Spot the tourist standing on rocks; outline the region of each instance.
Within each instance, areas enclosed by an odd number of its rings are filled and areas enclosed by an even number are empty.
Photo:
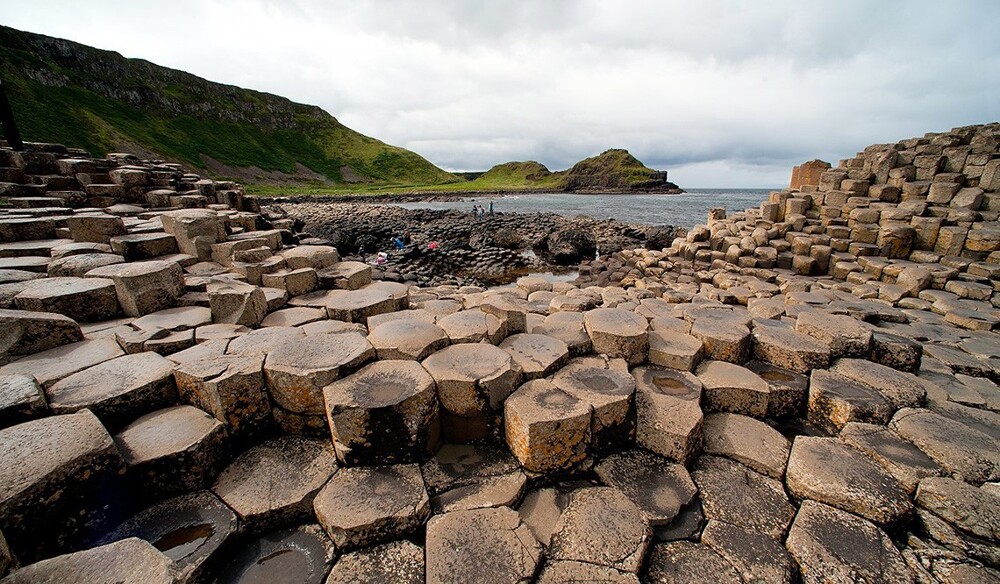
[[[490,201],[489,208],[489,212],[490,216],[494,216],[494,202],[492,201]]]

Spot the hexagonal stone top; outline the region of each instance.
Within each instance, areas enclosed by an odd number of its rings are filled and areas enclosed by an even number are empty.
[[[0,431],[0,507],[16,500],[22,492],[58,473],[70,473],[82,470],[92,457],[114,447],[114,442],[104,427],[88,409],[75,414],[43,418],[18,425]]]
[[[429,498],[418,465],[414,464],[387,466],[346,468],[337,473],[317,495],[314,501],[314,509],[321,524],[339,549],[354,549],[397,539],[417,528],[430,514]]]
[[[319,414],[325,413],[321,389],[339,378],[344,371],[352,370],[374,357],[375,352],[365,337],[357,333],[349,333],[306,336],[290,341],[273,349],[265,358],[264,369],[273,399],[282,407],[293,412]]]
[[[198,444],[207,436],[215,432],[224,432],[221,422],[200,409],[187,405],[181,405],[163,409],[141,417],[124,429],[115,437],[115,441],[122,453],[123,457],[130,466],[187,450]]]
[[[541,334],[515,334],[502,341],[499,347],[509,353],[521,369],[526,379],[534,379],[549,375],[567,361],[569,357],[569,350],[566,343],[553,337]]]
[[[139,330],[149,330],[160,328],[171,330],[183,330],[194,328],[212,323],[211,309],[205,307],[192,306],[188,307],[179,307],[166,309],[151,313],[136,319],[131,324]]]
[[[422,360],[432,353],[447,346],[450,342],[448,337],[444,330],[432,323],[414,319],[401,319],[385,322],[377,326],[370,331],[368,338],[374,347],[379,359],[407,359]]]
[[[517,513],[505,507],[494,509],[482,509],[452,512],[434,516],[427,524],[426,563],[426,580],[428,584],[479,582],[528,582],[533,575],[541,558],[542,548]]]
[[[646,517],[640,509],[619,490],[609,487],[591,487],[577,490],[571,494],[570,503],[561,516],[552,539],[550,554],[553,559],[581,561],[635,573],[639,570],[652,534]]]
[[[448,347],[432,355],[423,361],[423,366],[434,378],[438,387],[438,394],[443,406],[453,414],[469,416],[482,414],[486,409],[498,410],[517,385],[521,375],[520,369],[509,353],[493,345],[465,343]]]
[[[146,541],[133,537],[110,544],[41,561],[16,571],[3,580],[4,584],[37,584],[43,582],[113,582],[123,584],[171,584],[177,581],[172,561],[166,556]]]
[[[243,520],[258,528],[268,528],[271,522],[302,519],[310,514],[314,495],[338,469],[334,449],[328,440],[316,440],[292,436],[282,436],[249,449],[238,457],[221,473],[212,489],[223,501],[237,512]]]
[[[173,392],[173,363],[156,353],[142,352],[109,360],[69,376],[54,384],[47,392],[50,404],[55,413],[70,413],[86,407],[99,410],[98,415],[113,409],[120,414],[128,414],[130,404],[118,402],[133,395],[135,402],[130,406],[141,413],[148,410],[150,405],[166,404]]]

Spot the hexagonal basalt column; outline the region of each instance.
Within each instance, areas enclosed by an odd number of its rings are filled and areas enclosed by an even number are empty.
[[[495,346],[483,344],[461,344],[450,346],[428,357],[422,364],[436,381],[439,400],[446,412],[443,418],[443,433],[451,441],[464,442],[482,438],[498,427],[497,418],[505,400],[517,386],[521,378],[520,369],[507,352]]]
[[[429,499],[419,468],[416,464],[403,465],[347,468],[337,473],[317,495],[314,501],[314,509],[321,524],[340,550],[360,548],[400,538],[413,531],[425,521],[430,513]]]
[[[701,452],[703,438],[703,415],[700,405],[702,386],[698,378],[689,373],[655,367],[638,367],[631,372],[636,382],[636,440],[639,445],[673,461],[685,464]]]
[[[540,334],[515,334],[505,339],[498,347],[511,354],[514,361],[521,369],[525,379],[529,380],[547,376],[553,373],[569,359],[569,350],[567,344],[556,338]]]
[[[591,431],[591,408],[587,403],[560,389],[547,380],[534,380],[523,385],[507,399],[504,405],[505,417],[505,433],[508,446],[524,468],[536,472],[552,472],[571,468],[586,459]]]
[[[28,422],[0,431],[0,526],[15,556],[22,562],[27,563],[75,549],[87,543],[88,538],[108,527],[109,507],[123,498],[121,476],[124,472],[124,463],[111,437],[98,420],[88,409],[75,414],[49,417]]]
[[[115,436],[115,440],[130,470],[130,475],[145,495],[152,498],[178,494],[203,488],[215,477],[227,455],[225,426],[215,418],[192,406],[183,405],[164,409],[142,416]]]
[[[277,347],[268,354],[264,364],[264,370],[272,397],[278,406],[292,413],[325,416],[326,410],[323,398],[323,388],[347,373],[354,370],[375,356],[375,351],[365,337],[357,333],[315,335],[293,340]]]
[[[260,355],[216,355],[179,364],[175,372],[177,387],[182,399],[210,413],[225,424],[231,436],[242,439],[253,435],[270,425],[271,408],[265,387],[262,366],[264,357]]]
[[[591,338],[594,351],[615,358],[623,358],[631,365],[638,365],[646,360],[649,347],[648,332],[648,321],[634,312],[615,308],[600,308],[584,313],[585,327]]]
[[[528,582],[535,573],[542,554],[542,547],[534,538],[527,526],[522,523],[517,513],[506,507],[495,509],[481,509],[465,511],[456,511],[435,516],[428,522],[426,552],[426,582],[430,584],[473,582]]]
[[[27,284],[24,290],[17,294],[14,299],[15,304],[20,310],[58,313],[69,317],[79,322],[90,322],[110,319],[120,312],[113,280],[97,278],[58,277],[60,278],[45,278],[33,281]]]
[[[421,460],[436,448],[440,432],[438,404],[434,380],[418,362],[400,361],[376,361],[357,372],[326,387],[323,391],[327,414],[338,459],[346,465],[388,464]]]
[[[578,399],[592,408],[593,414],[591,424],[591,444],[595,453],[602,453],[626,448],[633,441],[635,426],[635,380],[626,372],[581,364],[570,364],[558,372],[553,378],[553,382],[556,387]]]
[[[368,337],[376,352],[379,359],[403,359],[422,360],[436,351],[448,346],[450,341],[444,330],[434,324],[417,320],[404,319],[385,322],[372,329]]]
[[[313,500],[316,494],[338,469],[335,453],[328,441],[291,436],[282,436],[251,448],[236,458],[219,476],[212,489],[228,506],[232,508],[251,531],[264,531],[298,523],[311,517]]]

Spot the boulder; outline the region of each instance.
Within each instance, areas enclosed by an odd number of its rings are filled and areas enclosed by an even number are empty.
[[[264,291],[259,287],[235,281],[229,282],[217,282],[209,284],[207,289],[213,322],[218,323],[238,324],[245,326],[256,326],[261,322],[268,312],[268,304]]]
[[[241,440],[256,434],[269,426],[271,419],[271,409],[262,371],[263,356],[241,355],[211,355],[180,363],[175,370],[175,379],[181,399],[211,414],[226,425],[230,436]]]
[[[442,328],[434,324],[418,320],[396,320],[381,324],[371,329],[368,339],[374,348],[378,359],[407,359],[421,361],[433,353],[448,346],[450,342],[449,337]]]
[[[18,309],[29,311],[46,312],[62,314],[78,322],[92,322],[110,319],[119,313],[119,305],[113,280],[102,278],[57,277],[40,279],[31,281],[14,298],[14,302]]]
[[[226,236],[223,224],[216,212],[205,209],[183,209],[166,212],[160,215],[164,231],[176,238],[178,249],[182,253],[197,257],[201,261],[211,261],[212,252],[212,245],[220,241],[224,241]]]
[[[79,325],[69,317],[54,313],[0,309],[0,363],[5,363],[9,357],[18,357],[35,353],[83,340],[83,335]]]
[[[146,261],[113,266],[106,269],[92,271],[88,275],[97,275],[110,278],[114,283],[118,301],[127,316],[139,317],[165,309],[173,308],[178,298],[186,291],[182,269],[178,263],[171,261]]]
[[[48,409],[44,392],[32,376],[15,374],[0,376],[0,429],[44,416],[48,413]]]
[[[594,453],[602,453],[621,449],[627,447],[633,439],[635,432],[635,380],[626,372],[608,368],[593,366],[586,363],[573,363],[560,370],[552,379],[552,383],[560,390],[574,397],[590,407],[592,412],[591,425],[591,446]]]
[[[586,231],[574,229],[566,229],[550,233],[546,239],[546,247],[553,262],[560,265],[571,265],[576,264],[585,259],[590,259],[594,257],[597,249],[597,242],[593,234]]]
[[[623,358],[631,365],[638,365],[646,360],[649,348],[648,325],[646,319],[633,312],[617,308],[600,308],[584,312],[585,327],[591,339],[594,351],[612,358]]]
[[[760,376],[746,368],[732,363],[716,360],[706,360],[701,363],[695,372],[704,389],[706,409],[713,411],[721,411],[761,418],[765,417],[769,411],[770,387]]]

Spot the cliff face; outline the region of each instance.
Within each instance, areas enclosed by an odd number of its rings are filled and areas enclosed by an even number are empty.
[[[349,129],[319,107],[296,103],[282,97],[209,81],[191,74],[68,41],[0,27],[0,70],[23,135],[29,140],[65,143],[102,153],[113,150],[131,151],[141,155],[154,154],[195,167],[244,179],[324,180],[334,182],[442,183],[457,180],[415,153],[383,143]]]

